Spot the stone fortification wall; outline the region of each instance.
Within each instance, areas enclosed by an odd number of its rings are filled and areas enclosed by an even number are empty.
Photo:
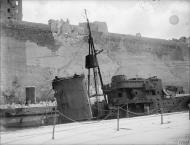
[[[54,39],[52,35],[48,25],[39,24],[27,22],[11,21],[4,21],[0,23],[1,29],[1,35],[0,33],[1,41],[1,76],[0,80],[1,88],[1,97],[5,96],[9,98],[25,98],[25,87],[30,86],[39,86],[40,84],[38,81],[43,81],[43,76],[46,71],[47,73],[47,69],[43,70],[45,69],[40,67],[38,71],[34,71],[37,66],[33,66],[32,72],[33,72],[31,77],[31,69],[29,65],[27,65],[27,57],[26,53],[27,47],[27,43],[30,42],[36,44],[37,48],[41,47],[45,47],[50,51],[51,51],[57,48],[56,47],[54,43]],[[36,95],[39,95],[39,92],[37,90]],[[31,80],[36,79],[36,82],[35,82]],[[42,77],[38,77],[36,76],[41,76]],[[40,83],[42,84],[43,82]]]
[[[100,22],[96,21],[92,23],[90,23],[90,27],[92,32],[97,32],[108,33],[108,28],[106,23],[104,22]],[[83,23],[79,23],[79,26],[83,28],[86,35],[87,33],[88,35],[88,31],[89,31],[87,27],[87,23],[85,22]]]
[[[55,48],[54,47],[54,39],[51,32],[49,27],[48,25],[35,23],[20,21],[14,21],[12,20],[8,21],[9,20],[1,22],[1,36],[6,37],[10,37],[19,41],[25,41],[29,40],[32,42],[36,43],[41,46],[45,46],[51,49]]]

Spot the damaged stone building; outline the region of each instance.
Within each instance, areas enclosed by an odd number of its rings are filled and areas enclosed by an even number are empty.
[[[24,101],[28,90],[33,92],[37,102],[38,101],[48,99],[47,95],[51,88],[52,79],[56,76],[64,77],[82,73],[87,74],[84,62],[85,57],[88,53],[87,32],[86,23],[81,23],[78,25],[71,25],[69,20],[50,20],[46,24],[42,24],[22,21],[22,0],[1,0],[1,19],[0,26],[1,32],[0,36],[1,40],[1,47],[0,51],[1,61],[0,65],[1,71],[0,81],[1,89],[1,103],[6,103],[7,97],[20,102]],[[125,74],[128,78],[136,76],[143,77],[157,76],[161,78],[165,84],[180,85],[184,87],[186,92],[189,92],[189,64],[189,47],[185,41],[156,39],[143,37],[139,32],[137,35],[126,35],[109,33],[107,25],[105,22],[93,22],[91,25],[95,46],[98,49],[103,49],[103,51],[98,57],[103,78],[105,83],[108,83],[113,75],[120,74]],[[53,96],[53,91],[49,96]]]
[[[11,19],[21,21],[22,19],[22,0],[1,0],[1,6],[0,4],[1,10],[1,14],[0,12],[1,18],[1,19],[5,20],[7,19]]]

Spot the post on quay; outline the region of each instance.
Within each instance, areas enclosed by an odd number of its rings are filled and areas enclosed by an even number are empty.
[[[127,118],[129,118],[129,114],[128,107],[128,102],[127,104]]]
[[[189,121],[190,119],[190,103],[188,104],[189,110]]]
[[[161,124],[163,124],[163,108],[162,107],[160,108],[161,114]]]
[[[57,102],[56,104],[54,112],[54,114],[53,127],[52,138],[54,141],[55,136],[54,138],[55,132],[56,119],[57,107]]]
[[[117,107],[117,131],[119,131],[119,104]]]

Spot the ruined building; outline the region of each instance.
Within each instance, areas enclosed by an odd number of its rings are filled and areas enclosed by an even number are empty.
[[[87,74],[85,67],[85,57],[88,53],[87,31],[85,23],[82,23],[78,25],[71,25],[69,20],[50,20],[48,25],[22,21],[22,0],[1,0],[1,16],[0,29],[1,47],[0,51],[1,61],[0,65],[1,70],[0,83],[1,87],[0,92],[1,104],[5,99],[25,100],[26,96],[26,90],[33,90],[37,101],[47,99],[49,95],[47,96],[51,88],[51,83],[55,75],[62,77],[70,76],[76,73],[79,74],[83,73]],[[189,92],[189,81],[190,72],[189,68],[190,62],[190,48],[186,42],[178,40],[168,40],[148,38],[144,37],[139,33],[135,36],[109,33],[106,22],[96,22],[91,23],[92,33],[96,49],[103,49],[102,53],[98,55],[99,62],[105,84],[108,83],[113,75],[122,74],[126,75],[128,78],[133,77],[146,77],[157,76],[162,79],[163,83],[167,85],[179,85],[184,87],[186,92]],[[53,92],[49,94],[53,97]]]
[[[22,19],[22,0],[1,0],[0,3],[0,16],[2,21],[2,19],[4,20],[9,19],[21,21]]]

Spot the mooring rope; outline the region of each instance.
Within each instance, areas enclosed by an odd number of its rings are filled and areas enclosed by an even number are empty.
[[[149,115],[145,113],[139,113],[130,111],[125,109],[121,107],[119,107],[120,109],[131,114],[132,114],[140,116],[145,115]],[[153,114],[152,113],[158,110],[156,109],[154,109],[150,111],[149,114]]]
[[[63,117],[64,117],[69,120],[73,122],[79,123],[82,124],[91,124],[100,122],[106,119],[111,115],[115,113],[112,112],[107,115],[102,119],[98,121],[95,121],[87,123],[78,121],[71,118],[57,110],[59,114]]]

